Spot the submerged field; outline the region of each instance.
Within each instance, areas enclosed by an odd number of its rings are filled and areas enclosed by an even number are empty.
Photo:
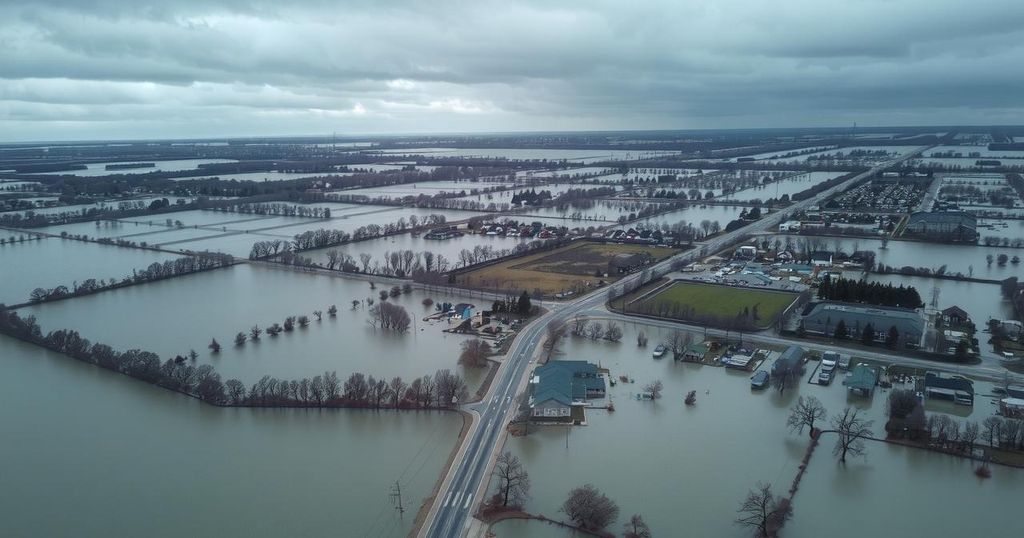
[[[462,286],[499,291],[520,292],[524,290],[546,295],[584,290],[598,286],[600,281],[613,282],[621,276],[609,270],[609,263],[617,254],[649,254],[652,258],[652,263],[666,258],[678,252],[678,249],[642,245],[584,242],[576,242],[556,249],[511,259],[455,275],[456,283]]]
[[[460,345],[468,336],[443,333],[446,322],[424,322],[422,317],[434,311],[421,303],[428,296],[437,301],[474,303],[472,299],[449,293],[427,294],[419,291],[388,300],[405,307],[415,322],[408,333],[396,334],[369,326],[367,298],[379,301],[378,292],[391,288],[382,284],[373,290],[366,281],[242,265],[21,309],[22,315],[35,314],[45,331],[74,327],[85,337],[122,350],[136,348],[152,351],[165,358],[197,350],[199,364],[212,364],[226,378],[237,378],[249,385],[266,374],[283,379],[295,379],[335,370],[342,379],[354,372],[381,377],[402,376],[406,381],[446,367],[463,374],[473,390],[481,380],[484,371],[456,365]],[[291,315],[306,315],[314,319],[308,327],[274,337],[264,334],[260,340],[235,347],[234,335],[255,325],[264,328]],[[326,311],[332,303],[338,306],[337,318],[324,314],[323,321],[315,322],[313,311]],[[224,346],[220,354],[212,354],[206,347],[214,337]],[[360,302],[354,309],[352,300]]]
[[[242,536],[261,537],[333,535],[403,537],[411,530],[414,513],[430,492],[455,443],[463,421],[456,413],[387,411],[217,408],[0,335],[0,390],[10,400],[0,411],[0,423],[4,423],[4,442],[0,444],[0,459],[6,462],[0,499],[4,515],[0,520],[0,536],[82,537],[116,535],[162,537],[197,536]],[[400,482],[407,512],[401,519],[387,496],[396,481]],[[54,388],[48,397],[39,398],[38,387]]]

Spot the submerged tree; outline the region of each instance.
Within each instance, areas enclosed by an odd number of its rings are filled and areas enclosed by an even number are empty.
[[[246,334],[243,332],[238,332],[234,340],[236,346],[241,346],[246,342],[247,338]]]
[[[772,492],[770,484],[758,483],[755,489],[750,491],[738,510],[738,516],[735,522],[742,527],[751,528],[759,538],[764,538],[777,536],[780,529],[791,514],[791,508],[787,498],[776,498]]]
[[[259,340],[263,330],[256,325],[254,325],[249,332],[249,336],[251,340]]]
[[[498,480],[498,489],[491,501],[492,505],[507,508],[519,509],[529,496],[530,479],[528,474],[517,457],[506,451],[497,458],[494,469],[493,474]]]
[[[481,339],[473,339],[465,341],[461,344],[461,352],[459,358],[459,364],[470,367],[482,367],[487,365],[487,358],[491,351],[491,347],[489,343]]]
[[[816,397],[810,396],[806,398],[800,396],[796,404],[792,409],[787,421],[787,424],[792,431],[802,434],[804,427],[809,427],[810,434],[813,438],[816,422],[823,419],[827,416],[827,411],[823,405]]]
[[[209,349],[214,353],[219,353],[221,349],[221,345],[219,344],[215,338],[214,338],[208,346]]]
[[[562,511],[574,522],[583,529],[592,530],[601,530],[617,518],[619,511],[617,504],[611,500],[594,486],[589,484],[571,490],[562,507]]]
[[[651,538],[651,532],[649,527],[640,514],[633,514],[630,518],[624,525],[624,538]]]
[[[838,455],[840,461],[845,463],[847,455],[858,456],[864,455],[866,450],[864,438],[870,437],[873,421],[864,419],[859,415],[860,410],[847,407],[842,415],[833,416],[832,425],[837,433],[837,441],[833,451],[834,455]]]
[[[663,384],[661,380],[655,380],[645,386],[645,391],[651,394],[652,399],[658,399],[661,397],[661,393],[663,389]]]

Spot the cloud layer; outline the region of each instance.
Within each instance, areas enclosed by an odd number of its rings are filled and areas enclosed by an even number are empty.
[[[1024,77],[1024,7],[1016,0],[991,0],[966,6],[961,0],[733,1],[671,0],[661,2],[501,0],[366,1],[299,1],[173,0],[149,7],[127,0],[38,0],[31,2],[0,1],[0,140],[360,133],[600,129],[649,129],[782,126],[1024,123],[1020,94]]]

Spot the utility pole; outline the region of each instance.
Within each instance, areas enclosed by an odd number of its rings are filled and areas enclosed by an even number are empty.
[[[392,488],[392,492],[389,495],[396,509],[399,513],[401,518],[404,511],[402,500],[400,484],[397,480]]]

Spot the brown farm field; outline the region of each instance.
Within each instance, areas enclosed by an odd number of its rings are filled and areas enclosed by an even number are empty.
[[[611,283],[619,279],[620,275],[610,273],[607,278],[595,276],[598,271],[608,272],[608,262],[617,254],[649,253],[654,263],[678,253],[679,249],[655,246],[578,241],[569,245],[546,251],[509,259],[492,265],[459,273],[454,276],[456,286],[517,294],[525,290],[536,295],[550,297],[560,293],[573,292],[577,294],[598,287],[600,282]]]

